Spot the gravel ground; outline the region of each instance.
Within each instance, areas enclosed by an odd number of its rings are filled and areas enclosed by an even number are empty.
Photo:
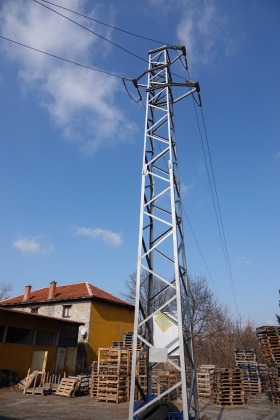
[[[80,418],[84,420],[124,420],[128,418],[129,403],[123,403],[120,404],[99,402],[87,395],[73,398],[66,398],[53,395],[47,396],[41,396],[23,395],[22,391],[14,388],[7,390],[0,389],[0,420],[17,419],[36,419],[45,420],[49,419],[74,420]],[[258,400],[249,400],[245,406],[237,407],[220,407],[209,404],[205,401],[200,403],[201,407],[201,414],[205,415],[204,419],[214,420],[254,420],[267,419],[269,420],[280,419],[280,406],[274,405],[264,397]]]

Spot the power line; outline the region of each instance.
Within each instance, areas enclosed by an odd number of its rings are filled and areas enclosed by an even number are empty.
[[[77,15],[95,22],[108,27],[110,28],[124,33],[138,38],[154,42],[163,45],[168,45],[168,43],[167,43],[150,38],[125,30],[98,20],[91,17],[70,9],[46,0],[40,0],[43,2],[67,11]]]
[[[216,294],[220,300],[221,300],[218,292],[213,279],[211,273],[209,269],[205,258],[196,236],[193,228],[187,215],[187,213],[183,205],[182,204],[183,211],[187,221],[192,234],[198,249],[205,266],[211,281],[216,292]]]
[[[11,39],[0,35],[0,38],[13,43],[24,47],[29,49],[52,57],[61,60],[87,69],[105,74],[116,77],[117,78],[122,79],[124,78],[114,73],[108,72],[107,71],[96,68],[73,61],[56,55],[30,46]]]
[[[238,312],[238,307],[233,278],[232,273],[228,250],[226,238],[223,224],[219,200],[215,178],[210,149],[206,127],[206,126],[202,109],[202,105],[200,106],[201,110],[205,136],[206,140],[208,156],[210,164],[211,171],[210,173],[209,166],[207,160],[206,153],[204,145],[200,126],[195,104],[194,100],[194,106],[198,128],[206,167],[209,182],[215,213],[217,223],[221,242],[224,256],[229,279],[230,284],[236,309]]]
[[[19,42],[6,37],[0,35],[0,38],[10,42],[26,48],[57,59],[70,63],[86,69],[98,72],[111,76],[121,79],[124,85],[126,91],[128,95],[133,101],[137,103],[141,101],[144,108],[145,110],[145,105],[144,105],[142,97],[139,91],[138,90],[139,96],[139,100],[135,100],[131,95],[128,90],[125,82],[125,78],[119,75],[103,70],[86,65],[67,59],[53,54],[25,44]]]
[[[208,138],[208,135],[205,122],[203,110],[202,105],[201,107],[201,112],[204,130],[207,147],[211,170],[214,187],[219,217],[224,245],[225,247],[226,259],[228,267],[229,275],[230,280],[235,302],[236,308],[237,309],[238,307],[235,290],[234,284],[231,267],[228,250],[227,242],[225,234],[223,221],[221,213],[221,211],[217,189],[215,177],[212,160]]]
[[[69,21],[86,30],[106,41],[125,52],[137,58],[146,63],[148,62],[147,60],[141,57],[129,50],[116,43],[101,35],[81,24],[66,16],[51,8],[44,4],[43,4],[36,0],[32,0],[34,2],[64,18]]]
[[[73,20],[53,9],[41,3],[37,0],[32,0],[36,3],[46,8],[64,18],[84,29],[90,32],[104,40],[110,43],[116,47],[129,54],[137,58],[146,63],[149,61],[145,59],[116,43],[101,35],[81,24]],[[185,80],[185,78],[179,75],[172,73],[174,75],[180,78]],[[53,4],[45,0],[41,0],[48,3]],[[161,41],[157,41],[153,40],[153,41],[157,42]]]

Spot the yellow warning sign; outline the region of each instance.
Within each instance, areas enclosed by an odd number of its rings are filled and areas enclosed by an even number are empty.
[[[173,323],[162,313],[160,313],[156,315],[154,319],[157,324],[162,331],[163,332],[167,331],[169,328],[173,326]]]

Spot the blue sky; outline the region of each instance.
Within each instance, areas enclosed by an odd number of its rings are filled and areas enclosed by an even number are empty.
[[[136,269],[144,121],[144,108],[129,98],[119,78],[88,70],[27,49],[0,39],[0,106],[1,114],[0,169],[1,219],[0,250],[0,281],[14,284],[13,295],[21,294],[28,283],[35,289],[45,287],[54,279],[59,285],[87,281],[118,296],[123,289],[125,279]],[[280,247],[279,196],[280,150],[279,73],[280,5],[277,0],[214,0],[202,1],[179,0],[109,1],[58,0],[54,2],[114,26],[166,43],[186,45],[191,78],[200,82],[204,114],[239,313],[244,321],[250,318],[256,325],[275,324],[275,314],[279,313],[278,296],[280,271],[279,252]],[[193,106],[187,99],[175,109],[177,142],[184,207],[210,272],[210,276],[188,225],[185,220],[185,238],[189,274],[206,276],[210,285],[221,301],[235,312],[234,297],[223,254]],[[0,6],[0,35],[61,57],[126,77],[136,77],[146,70],[146,63],[59,16],[33,1],[3,1]],[[158,46],[155,42],[135,38],[62,10],[57,10],[146,60],[148,51]]]

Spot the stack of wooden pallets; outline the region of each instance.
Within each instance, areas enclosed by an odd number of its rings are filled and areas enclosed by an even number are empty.
[[[215,369],[213,373],[212,396],[214,404],[221,405],[245,405],[245,394],[243,385],[242,381],[242,377],[240,369],[232,369],[223,368],[219,369]]]
[[[116,341],[112,342],[112,347],[108,348],[100,348],[98,351],[98,362],[93,362],[90,385],[90,395],[99,401],[114,402],[118,403],[129,400],[132,356],[133,333],[125,333],[122,341]],[[158,394],[164,391],[180,381],[180,376],[179,371],[172,366],[167,364],[163,367],[158,363],[158,368],[152,382],[152,394]],[[139,341],[137,348],[137,359],[140,358],[136,366],[136,377],[145,395],[147,391],[147,377],[146,373],[147,365],[147,355],[143,348],[141,349]],[[135,399],[141,399],[143,395],[142,396],[136,386],[135,393]],[[174,390],[174,396],[181,392],[181,388],[179,387]],[[174,364],[178,363],[174,358]]]
[[[251,366],[255,366],[258,364],[257,361],[256,353],[254,349],[235,349],[235,356],[236,366],[240,366],[241,367],[250,365]]]
[[[267,389],[266,391],[269,397],[274,404],[280,404],[280,391],[279,393],[280,385],[280,381],[279,372],[277,368],[269,368],[267,371],[266,377],[266,381]]]
[[[133,332],[126,332],[123,337],[123,342],[125,347],[132,348],[133,342]]]
[[[266,391],[268,395],[272,402],[276,404],[280,404],[280,326],[262,326],[264,327],[257,328],[256,331],[257,336],[262,354],[266,363],[268,367],[266,378]]]
[[[113,348],[100,348],[98,352],[98,361],[97,370],[98,374],[96,396],[97,401],[115,402],[117,403],[125,401],[127,396],[127,379],[129,364],[129,354],[126,349],[111,347]]]
[[[260,347],[263,356],[265,360],[267,365],[272,367],[276,366],[280,368],[280,327],[274,326],[256,328],[256,332]]]
[[[243,383],[246,396],[252,396],[257,397],[261,395],[262,389],[262,379],[260,367],[258,364],[257,359],[256,353],[254,349],[235,349],[235,356],[236,368],[241,370]]]
[[[92,363],[92,369],[90,385],[90,395],[99,401],[114,402],[119,403],[129,400],[132,356],[133,333],[125,333],[122,341],[116,341],[112,342],[112,347],[108,348],[99,348],[98,353],[98,361]],[[158,364],[158,368],[156,371],[152,381],[152,394],[159,394],[163,392],[180,381],[180,373],[172,365],[166,364]],[[137,360],[139,358],[136,368],[136,377],[144,393],[147,394],[147,377],[146,373],[147,365],[147,354],[141,346],[139,341],[137,348]],[[135,393],[136,400],[144,397],[140,393],[136,386]],[[174,397],[181,393],[181,387],[178,386],[174,391]],[[173,363],[178,363],[174,357]]]
[[[213,380],[213,374],[215,367],[215,365],[202,365],[196,370],[197,384],[198,396],[202,398],[210,398],[211,396],[211,387]]]
[[[90,393],[91,397],[96,397],[98,381],[98,361],[94,361],[92,364],[91,376],[90,383]]]

